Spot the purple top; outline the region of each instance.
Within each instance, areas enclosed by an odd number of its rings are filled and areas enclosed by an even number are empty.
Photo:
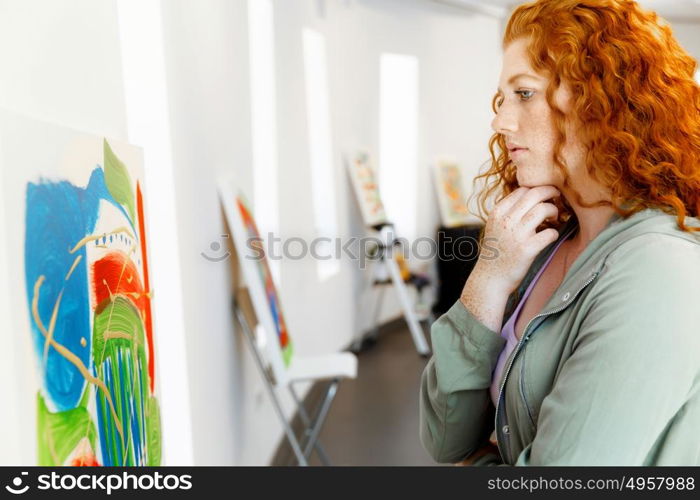
[[[495,407],[499,396],[500,386],[505,363],[508,358],[519,342],[515,334],[515,325],[521,309],[539,278],[553,257],[560,245],[567,239],[571,232],[570,230],[567,235],[561,239],[532,280],[522,297],[518,305],[506,323],[505,323],[501,332],[501,336],[506,339],[506,343],[498,359],[496,367],[493,374],[490,389],[491,398]]]

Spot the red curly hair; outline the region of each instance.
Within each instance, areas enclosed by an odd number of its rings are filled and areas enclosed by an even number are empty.
[[[555,146],[554,160],[565,176],[565,186],[571,186],[561,153],[565,141],[565,125],[568,119],[576,119],[581,140],[587,149],[586,168],[589,175],[612,191],[611,201],[586,202],[576,193],[578,203],[585,207],[610,205],[624,218],[643,209],[654,207],[677,216],[678,227],[685,231],[700,231],[699,227],[687,227],[684,222],[685,216],[700,216],[700,88],[694,78],[698,64],[676,41],[670,28],[661,22],[655,13],[645,11],[633,0],[540,0],[517,7],[511,15],[503,39],[504,48],[517,38],[529,38],[528,55],[534,70],[551,77],[545,96],[551,108],[558,136]],[[485,187],[478,196],[481,213],[488,213],[485,202],[496,193],[498,201],[518,187],[515,167],[508,157],[504,137],[496,132],[489,141],[491,156],[490,168],[474,180],[485,179]],[[573,94],[571,114],[567,116],[554,103],[554,93],[563,81],[569,85]],[[561,200],[559,221],[542,226],[558,227],[574,214],[569,205]],[[498,94],[491,103],[495,113]]]

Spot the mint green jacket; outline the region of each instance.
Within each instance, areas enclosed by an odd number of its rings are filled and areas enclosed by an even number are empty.
[[[479,321],[458,301],[431,326],[433,354],[422,375],[420,393],[420,437],[424,447],[437,462],[459,462],[486,443],[495,428],[500,456],[490,453],[477,460],[473,465],[700,465],[700,240],[700,235],[679,230],[674,217],[656,209],[646,209],[625,219],[614,214],[602,232],[581,253],[541,312],[528,323],[518,344],[505,364],[497,409],[490,400],[489,389],[495,365],[506,340]],[[557,242],[553,242],[538,255],[518,289],[509,298],[502,323],[507,321],[524,291]],[[560,231],[560,238],[576,222],[573,218]],[[685,223],[698,227],[700,220],[688,217]]]

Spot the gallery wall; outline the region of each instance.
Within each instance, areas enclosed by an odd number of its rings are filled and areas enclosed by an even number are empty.
[[[416,55],[420,64],[420,126],[418,148],[417,234],[431,236],[436,228],[437,214],[428,167],[435,155],[451,154],[472,170],[485,159],[490,117],[489,102],[499,61],[497,20],[422,1],[273,1],[274,15],[280,238],[313,237],[313,214],[306,113],[302,30],[309,27],[325,37],[327,58],[337,216],[340,237],[364,235],[340,155],[364,147],[376,156],[379,151],[379,59],[383,52]],[[253,198],[250,80],[246,2],[210,1],[193,3],[185,0],[163,3],[168,81],[179,214],[187,344],[195,462],[257,464],[268,463],[283,435],[245,346],[233,336],[225,264],[211,262],[201,257],[222,234],[221,214],[215,193],[217,175],[234,171],[249,199]],[[337,274],[321,282],[313,259],[281,262],[281,294],[286,318],[298,354],[313,354],[346,348],[357,332],[360,281],[363,276],[356,263],[344,259]],[[387,300],[381,320],[397,318],[401,314],[395,301]],[[472,78],[476,71],[487,78]]]
[[[40,0],[0,1],[0,107],[43,120],[119,139],[126,140],[126,123],[118,30],[115,1],[73,0],[69,2],[48,2]],[[13,382],[27,372],[23,364],[33,362],[27,339],[20,337],[9,325],[10,311],[1,310],[0,341],[4,347],[0,355],[3,382],[0,386],[3,410],[0,420],[0,464],[33,463],[33,448],[22,442],[20,430],[27,429],[27,408],[33,409],[31,396],[15,393]],[[0,262],[0,300],[4,308],[11,303],[6,294],[22,293],[5,287],[5,262]],[[26,358],[12,358],[15,352],[26,352]],[[8,235],[3,226],[2,234]]]

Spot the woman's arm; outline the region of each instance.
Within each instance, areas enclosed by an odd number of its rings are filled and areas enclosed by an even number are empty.
[[[493,406],[490,401],[489,390],[493,371],[505,341],[496,330],[500,330],[508,297],[524,277],[538,254],[559,237],[558,231],[553,229],[537,230],[546,218],[556,218],[558,212],[555,205],[545,201],[558,195],[559,191],[552,186],[540,186],[533,188],[518,188],[503,199],[494,207],[485,228],[484,237],[492,241],[495,254],[488,256],[480,255],[474,270],[467,281],[461,298],[431,328],[433,355],[422,374],[420,394],[420,438],[423,445],[437,462],[456,462],[466,458],[487,443],[492,427]]]
[[[424,447],[438,463],[453,463],[462,460],[481,446],[493,427],[489,390],[492,372],[505,341],[501,336],[478,321],[464,306],[459,300],[431,326],[433,354],[422,375],[420,394],[420,438]]]

